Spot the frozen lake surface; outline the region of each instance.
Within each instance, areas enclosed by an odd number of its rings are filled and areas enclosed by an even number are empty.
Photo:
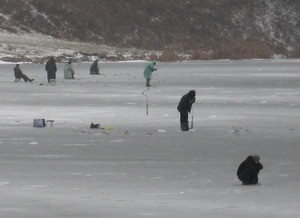
[[[59,65],[56,86],[46,85],[46,75],[43,65],[22,64],[21,67],[24,73],[35,79],[33,83],[14,83],[13,65],[0,64],[0,201],[0,217],[179,217],[229,217],[299,217],[300,185],[300,149],[299,145],[300,115],[300,60],[253,60],[251,61],[214,61],[167,63],[158,63],[159,71],[155,71],[152,87],[148,93],[149,99],[149,117],[145,116],[145,98],[142,94],[145,82],[142,76],[145,63],[100,63],[101,76],[89,76],[89,64],[74,64],[76,80],[63,80],[63,65]],[[254,186],[242,186],[236,176],[237,167],[249,154],[260,154],[264,168],[259,175],[260,185]],[[176,109],[180,97],[192,89],[197,90],[197,101],[194,105],[194,121],[195,131],[182,133],[179,129],[179,114]],[[32,128],[33,118],[55,119],[54,128]],[[90,122],[99,123],[104,127],[114,127],[104,130],[90,130]]]

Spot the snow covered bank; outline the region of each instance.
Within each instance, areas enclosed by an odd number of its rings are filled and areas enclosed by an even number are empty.
[[[149,56],[152,54],[161,54],[156,51],[148,51],[136,49],[121,49],[104,45],[99,45],[77,42],[71,42],[69,41],[56,39],[52,37],[36,33],[34,34],[25,34],[21,33],[17,34],[8,33],[2,31],[0,34],[0,60],[10,62],[24,62],[44,63],[49,56],[55,56],[58,62],[63,62],[67,60],[72,60],[80,62],[86,62],[94,60],[98,57],[104,60],[135,60],[140,58]]]

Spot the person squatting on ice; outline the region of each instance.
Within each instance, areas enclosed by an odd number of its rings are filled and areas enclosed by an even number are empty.
[[[248,156],[246,160],[241,163],[238,169],[237,174],[238,177],[241,182],[242,180],[242,184],[245,185],[253,185],[258,183],[258,175],[260,170],[263,169],[263,165],[260,162],[260,157],[257,155],[251,155],[253,156]]]
[[[22,79],[26,82],[31,82],[35,79],[30,79],[24,74],[23,73],[21,69],[20,68],[19,64],[16,64],[15,68],[14,69],[14,74],[16,79]]]
[[[90,75],[100,75],[99,71],[98,60],[97,58],[92,64],[90,68]]]
[[[75,73],[75,72],[72,67],[71,62],[70,60],[66,65],[64,69],[64,79],[75,79],[74,75]]]
[[[195,102],[196,98],[196,91],[194,90],[192,90],[188,92],[190,93],[185,94],[181,99],[177,108],[180,113],[180,119],[181,129],[182,131],[186,131],[190,130],[189,126],[188,117],[188,113],[190,113],[192,108],[192,104]]]
[[[56,80],[56,75],[57,69],[55,61],[53,57],[49,57],[51,58],[47,61],[45,68],[47,72],[47,76],[48,82],[49,84],[51,80]]]
[[[149,63],[148,63],[144,70],[144,76],[146,80],[146,87],[151,87],[150,82],[151,78],[152,80],[153,75],[152,75],[154,71],[158,70],[155,67],[156,63],[157,62],[153,61]]]

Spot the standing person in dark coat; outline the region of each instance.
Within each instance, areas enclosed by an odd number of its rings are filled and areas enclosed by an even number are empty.
[[[99,70],[98,63],[98,59],[94,61],[90,68],[90,75],[100,75]]]
[[[53,57],[49,57],[51,58],[47,61],[45,68],[47,72],[47,76],[48,82],[49,84],[51,80],[56,80],[56,76],[57,68],[55,61]]]
[[[258,183],[258,175],[260,170],[263,169],[263,165],[260,162],[260,157],[257,155],[251,155],[253,156],[248,156],[246,160],[241,163],[238,169],[237,174],[238,177],[241,182],[242,180],[243,185],[253,185]]]
[[[26,82],[31,82],[35,79],[30,79],[24,74],[23,73],[21,69],[20,68],[19,64],[16,64],[16,67],[14,69],[14,74],[16,79],[22,79]]]
[[[192,90],[188,92],[190,93],[185,94],[181,99],[177,108],[180,113],[180,117],[181,129],[182,131],[186,131],[190,130],[189,126],[188,117],[188,113],[190,113],[192,108],[192,104],[195,102],[196,98],[196,92],[193,90]]]

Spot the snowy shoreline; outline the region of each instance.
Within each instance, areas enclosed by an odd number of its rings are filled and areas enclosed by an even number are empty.
[[[37,33],[24,33],[14,34],[1,31],[0,34],[0,60],[6,62],[19,62],[42,63],[46,61],[50,56],[54,56],[60,62],[65,62],[68,60],[72,60],[76,62],[90,62],[98,58],[109,61],[114,60],[119,60],[134,61],[142,56],[147,57],[151,55],[159,55],[162,53],[158,51],[150,51],[132,48],[119,48],[103,45],[93,44],[78,42],[74,42],[58,39]]]

